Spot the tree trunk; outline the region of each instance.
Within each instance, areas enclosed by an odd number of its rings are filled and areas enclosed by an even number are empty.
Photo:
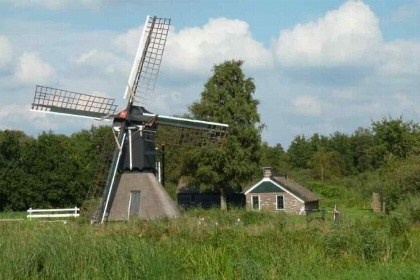
[[[226,193],[224,189],[221,189],[220,192],[220,210],[227,210]]]

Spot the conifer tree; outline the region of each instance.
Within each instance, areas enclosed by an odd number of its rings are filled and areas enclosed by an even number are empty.
[[[201,94],[201,100],[192,104],[189,109],[193,117],[203,120],[229,124],[229,135],[225,144],[219,149],[210,148],[193,151],[189,157],[186,172],[190,179],[190,182],[202,188],[218,189],[221,193],[221,208],[226,209],[226,193],[231,190],[240,191],[246,183],[252,180],[254,174],[259,171],[261,139],[260,134],[263,126],[260,122],[260,117],[257,110],[258,100],[254,99],[255,87],[253,80],[244,76],[242,69],[243,61],[233,60],[214,66],[213,74],[206,84],[204,90]]]

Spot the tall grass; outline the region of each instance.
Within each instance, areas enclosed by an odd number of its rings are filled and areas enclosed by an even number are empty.
[[[395,219],[369,214],[358,217],[344,216],[341,226],[333,225],[329,220],[325,225],[314,220],[307,228],[304,218],[283,215],[235,210],[224,212],[216,210],[193,210],[185,213],[180,219],[155,221],[132,221],[128,223],[110,223],[103,225],[92,225],[79,221],[73,221],[66,224],[28,221],[14,223],[8,222],[0,223],[0,279],[281,279],[420,279],[420,231],[404,224],[395,224]]]

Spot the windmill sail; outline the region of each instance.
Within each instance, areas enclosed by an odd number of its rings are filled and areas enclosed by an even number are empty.
[[[114,103],[114,99],[90,95],[54,88],[41,86],[37,85],[36,88],[31,110],[46,113],[62,114],[97,119],[102,119],[106,118],[114,113],[117,107]]]
[[[125,91],[124,98],[130,97],[129,102],[139,106],[146,106],[150,101],[151,94],[153,93],[158,75],[169,30],[171,19],[152,17],[148,16],[145,23],[133,66],[129,78]]]
[[[222,146],[227,138],[229,126],[227,124],[182,118],[160,115],[155,115],[148,113],[143,113],[142,117],[147,122],[153,122],[160,127],[157,131],[158,137],[154,137],[150,139],[156,139],[160,142],[165,142],[165,144],[174,145],[185,145],[197,147],[214,146]]]
[[[175,204],[166,191],[159,183],[155,176],[157,172],[156,142],[163,142],[174,145],[183,145],[199,147],[223,144],[228,134],[228,125],[219,123],[158,115],[151,113],[144,108],[149,102],[157,80],[170,25],[170,19],[147,16],[143,32],[126,88],[124,98],[128,99],[126,109],[115,115],[116,106],[113,99],[90,95],[37,85],[31,110],[47,113],[62,114],[104,120],[113,119],[113,131],[118,148],[115,151],[104,188],[101,203],[96,216],[96,221],[101,222],[108,220],[127,220],[133,218],[153,219],[161,217],[179,217],[179,212]]]

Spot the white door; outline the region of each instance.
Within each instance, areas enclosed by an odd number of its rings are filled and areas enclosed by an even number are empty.
[[[129,211],[129,219],[133,217],[134,218],[138,218],[140,213],[140,204],[141,192],[139,191],[132,191],[130,192]]]

